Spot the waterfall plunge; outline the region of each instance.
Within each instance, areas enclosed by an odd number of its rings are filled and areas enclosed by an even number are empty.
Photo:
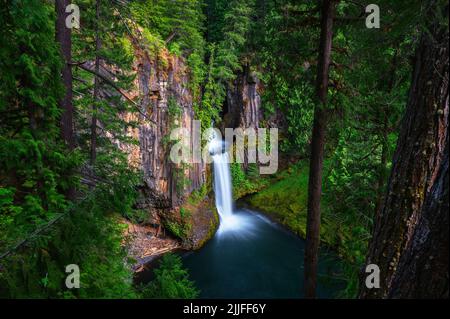
[[[221,154],[217,154],[213,156],[214,164],[214,168],[215,182],[214,184],[216,196],[216,205],[219,212],[221,218],[226,219],[233,215],[232,203],[232,199],[231,176],[229,166],[228,153],[223,153]]]
[[[218,231],[219,235],[226,233],[233,235],[245,236],[252,232],[251,218],[246,215],[239,214],[239,212],[234,212],[233,207],[232,188],[232,184],[229,155],[226,151],[226,146],[224,142],[216,136],[209,142],[209,151],[212,157],[214,166],[214,187],[216,207],[220,217],[220,225]]]
[[[238,216],[233,213],[233,205],[232,190],[231,177],[228,153],[224,149],[224,143],[219,139],[215,138],[210,142],[209,151],[213,159],[214,167],[214,186],[216,207],[220,217],[220,226],[218,232],[221,233],[232,230],[237,230],[240,225]]]

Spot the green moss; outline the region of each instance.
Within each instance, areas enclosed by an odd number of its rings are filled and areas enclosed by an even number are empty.
[[[182,220],[186,220],[185,219],[190,217],[191,216],[191,212],[188,208],[184,207],[180,207],[180,215]]]
[[[215,205],[210,205],[210,208],[214,218],[210,220],[210,225],[208,233],[196,246],[194,249],[198,249],[204,246],[214,235],[219,225],[219,216],[217,211],[215,207]]]
[[[306,237],[307,209],[308,183],[309,173],[308,162],[300,162],[275,176],[271,184],[267,187],[256,194],[249,197],[246,201],[252,206],[263,212],[288,228],[298,235],[304,238]],[[337,221],[332,218],[332,203],[330,198],[322,195],[321,206],[321,241],[328,246],[336,248],[340,251],[340,244],[342,240],[350,236],[346,233],[350,230],[344,227]],[[324,165],[326,170],[327,164]]]
[[[172,221],[167,221],[164,223],[165,228],[171,233],[177,237],[181,239],[184,239],[186,236],[186,231],[184,226],[185,225],[180,223]]]
[[[231,163],[230,168],[232,180],[233,195],[233,199],[236,200],[250,194],[256,193],[257,192],[268,185],[268,180],[259,174],[258,168],[253,164],[249,164],[249,169],[247,173],[242,169],[242,164],[238,163]]]
[[[205,183],[198,189],[193,191],[188,198],[187,201],[189,204],[195,206],[199,204],[204,200],[207,195],[208,191],[208,188],[206,183]]]

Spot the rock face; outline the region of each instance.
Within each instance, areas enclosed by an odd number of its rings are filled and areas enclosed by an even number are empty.
[[[141,197],[138,203],[138,208],[149,211],[149,223],[166,227],[183,240],[183,245],[187,248],[197,248],[198,242],[206,240],[189,230],[199,228],[208,230],[203,232],[207,237],[216,226],[216,218],[213,208],[205,213],[205,209],[201,210],[202,218],[195,218],[198,213],[193,208],[189,217],[183,217],[180,211],[189,195],[206,183],[207,165],[203,163],[175,164],[170,159],[170,134],[173,128],[184,128],[191,132],[193,131],[195,116],[193,106],[193,96],[189,88],[189,71],[183,59],[170,54],[167,50],[163,49],[154,57],[139,40],[133,39],[135,55],[134,70],[136,76],[134,88],[129,92],[130,98],[137,102],[138,112],[124,114],[125,120],[139,123],[136,128],[129,128],[129,135],[139,142],[138,145],[132,144],[122,144],[121,148],[127,152],[129,163],[143,172],[143,182],[141,188]],[[194,223],[203,223],[206,225],[198,225]],[[205,203],[210,201],[205,197]],[[192,138],[191,143],[197,142]]]
[[[248,67],[245,67],[243,72],[237,76],[232,86],[229,87],[227,91],[227,111],[225,117],[226,118],[225,123],[226,127],[256,128],[259,126],[259,122],[262,116],[261,109],[261,101],[260,92],[262,89],[261,83],[255,74],[250,71]]]
[[[222,131],[225,128],[240,128],[244,129],[251,128],[257,129],[259,126],[262,118],[261,99],[260,93],[262,90],[262,85],[255,73],[250,71],[249,67],[247,65],[242,72],[238,74],[232,84],[227,88],[227,109],[224,118]],[[248,160],[247,151],[244,154],[244,160],[243,167],[246,171],[248,167]]]
[[[192,131],[194,116],[192,93],[188,90],[189,80],[188,71],[186,66],[181,58],[169,55],[166,51],[161,54],[165,61],[151,60],[144,50],[136,50],[136,56],[135,69],[137,74],[135,95],[140,97],[139,113],[128,114],[128,120],[138,121],[140,127],[130,130],[130,134],[139,140],[139,145],[128,146],[129,158],[130,163],[142,169],[146,188],[145,205],[160,208],[171,208],[181,204],[184,196],[197,189],[205,182],[206,166],[202,163],[194,163],[186,167],[177,166],[169,160],[170,148],[168,143],[171,130],[177,126]],[[179,110],[179,118],[173,119],[169,113],[170,103]],[[181,183],[183,179],[186,183]]]

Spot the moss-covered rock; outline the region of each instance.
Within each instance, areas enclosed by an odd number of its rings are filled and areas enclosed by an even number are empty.
[[[189,201],[184,204],[183,208],[190,212],[191,221],[191,227],[183,243],[184,248],[197,250],[202,247],[207,241],[213,237],[219,225],[219,218],[213,200],[209,197],[195,205],[192,205]]]
[[[185,201],[183,205],[175,208],[163,214],[163,224],[166,230],[181,240],[183,249],[198,249],[204,245],[215,233],[219,224],[219,218],[213,201],[211,197],[206,196],[202,199],[193,200],[192,197]]]

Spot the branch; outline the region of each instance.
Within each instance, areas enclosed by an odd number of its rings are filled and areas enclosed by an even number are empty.
[[[71,66],[79,66],[86,63],[88,61],[83,61],[75,62],[74,61],[66,63]]]
[[[178,34],[178,31],[176,30],[174,30],[165,41],[166,45],[167,44]]]
[[[73,75],[73,79],[78,81],[84,84],[89,84],[89,82],[81,78],[74,76]]]
[[[70,212],[70,210],[66,213],[62,213],[52,220],[47,224],[35,230],[31,235],[19,242],[14,246],[7,251],[1,254],[0,256],[0,260],[8,256],[25,244],[29,241],[31,240],[42,232],[49,228],[63,217]]]
[[[382,143],[376,143],[368,154],[359,159],[358,162],[361,162],[367,159],[369,156],[374,154],[377,149],[381,144]]]
[[[28,236],[14,245],[14,246],[9,249],[1,254],[0,255],[0,260],[5,258],[12,254],[27,243],[28,242],[33,240],[40,234],[50,228],[64,217],[68,216],[73,210],[73,209],[78,206],[74,205],[70,206],[67,211],[58,215],[53,219],[46,224],[40,227],[39,227]],[[85,197],[80,199],[80,202],[82,202],[88,198],[92,193],[91,193],[86,196]],[[1,264],[0,266],[0,271],[1,269]]]
[[[81,63],[79,64],[74,64],[77,66],[86,71],[91,73],[100,78],[109,85],[113,88],[130,102],[135,106],[137,110],[145,119],[154,124],[157,125],[157,124],[154,120],[150,119],[147,115],[142,112],[140,108],[140,105],[131,99],[128,95],[123,89],[116,85],[116,83],[107,77],[102,74],[91,69],[84,64],[86,63]]]
[[[337,17],[334,19],[338,22],[349,21],[357,21],[364,20],[364,16],[360,16],[362,15],[356,17],[354,16],[347,16]]]
[[[308,10],[298,10],[297,8],[290,6],[284,6],[282,9],[285,14],[301,16],[308,15],[312,15],[319,12],[320,11],[320,7],[319,6],[315,6],[312,8]]]
[[[102,74],[86,66],[85,63],[81,63],[83,64],[78,64],[77,66],[84,70],[89,72],[100,78],[105,82],[112,87],[130,102],[137,106],[138,104],[130,98],[126,92],[118,86],[117,86],[115,82],[110,79]]]
[[[344,0],[347,2],[358,6],[362,9],[364,10],[365,8],[365,6],[361,3],[357,1],[351,0]]]

